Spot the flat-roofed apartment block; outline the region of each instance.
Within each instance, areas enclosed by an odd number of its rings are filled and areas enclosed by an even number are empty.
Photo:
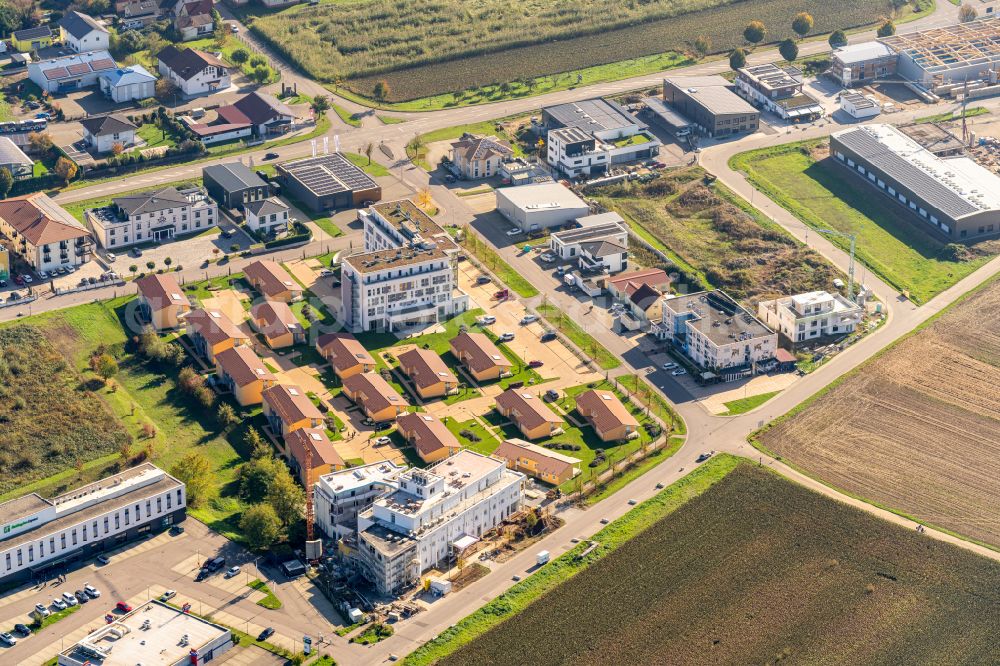
[[[183,320],[187,335],[194,349],[210,363],[214,363],[216,354],[228,349],[249,344],[249,336],[221,311],[217,310],[195,309],[184,315]]]
[[[353,164],[338,152],[285,162],[276,166],[278,176],[285,186],[286,191],[314,212],[360,207],[367,201],[378,201],[382,195],[380,186],[362,170]]]
[[[198,187],[182,188],[168,187],[136,194],[115,198],[110,206],[85,211],[85,219],[102,246],[108,249],[115,249],[148,242],[166,242],[176,237],[204,231],[218,225],[218,207],[204,189]]]
[[[733,299],[720,290],[715,290],[668,298],[663,301],[662,321],[652,326],[651,333],[662,340],[668,341],[689,359],[702,371],[698,379],[708,382],[735,380],[762,372],[777,365],[774,360],[777,349],[777,334],[749,313]]]
[[[612,165],[653,158],[658,154],[661,143],[645,124],[615,102],[599,98],[542,108],[542,122],[546,131],[547,161],[555,169],[570,177],[604,175]]]
[[[376,361],[360,342],[352,335],[345,333],[330,333],[320,335],[316,342],[316,351],[331,364],[337,377],[342,381],[351,376],[356,374],[373,371],[376,366]]]
[[[559,417],[548,407],[544,403],[540,397],[532,394],[522,387],[518,389],[509,389],[496,397],[496,408],[501,415],[511,420],[518,428],[526,439],[533,440],[563,434],[563,420]]]
[[[315,484],[323,475],[345,469],[348,465],[335,449],[324,427],[303,427],[288,432],[284,438],[286,452],[292,471],[296,473],[304,487]]]
[[[57,658],[57,666],[133,666],[137,664],[150,664],[203,666],[219,657],[235,645],[230,630],[153,599],[122,616],[116,616],[113,620],[88,634],[78,642],[60,652]]]
[[[244,269],[244,275],[249,284],[263,296],[267,301],[279,301],[287,303],[298,300],[302,297],[302,288],[282,266],[273,260],[258,260],[247,265]]]
[[[722,76],[672,76],[664,78],[664,100],[691,121],[694,129],[711,137],[722,137],[743,133],[755,133],[759,127],[760,112],[735,93],[730,83]]]
[[[449,342],[451,352],[477,382],[481,382],[498,379],[512,374],[513,362],[509,360],[493,342],[484,333],[475,333],[463,332]]]
[[[618,213],[610,212],[583,217],[577,220],[580,228],[555,232],[550,236],[549,250],[561,260],[571,260],[576,259],[582,272],[591,274],[607,272],[613,274],[628,268],[628,229],[623,219]]]
[[[320,428],[324,423],[324,417],[317,407],[299,386],[277,384],[262,391],[263,413],[272,431],[280,439],[293,431],[304,428]]]
[[[469,306],[469,296],[458,288],[455,263],[458,247],[447,233],[409,199],[373,205],[358,212],[358,219],[364,224],[364,252],[343,258],[341,293],[344,327],[351,331],[398,331],[410,326],[421,326],[435,323],[466,311]]]
[[[277,383],[277,379],[267,368],[264,363],[248,345],[225,350],[216,355],[216,369],[215,382],[232,391],[237,402],[242,406],[247,406],[261,404],[263,399],[263,391]]]
[[[77,267],[91,259],[93,244],[92,236],[86,228],[44,193],[36,193],[0,201],[0,233],[7,241],[8,250],[19,257],[37,271],[50,271],[62,267]]]
[[[256,331],[262,335],[270,348],[277,349],[304,343],[306,339],[306,333],[300,322],[286,302],[280,301],[266,301],[253,305],[250,311],[250,319]]]
[[[47,500],[35,492],[0,504],[0,582],[5,583],[36,577],[52,567],[77,559],[91,557],[104,550],[118,548],[126,541],[184,520],[186,507],[185,485],[150,463],[145,463]]]
[[[639,436],[639,422],[613,392],[608,390],[589,390],[576,397],[576,409],[591,425],[598,436],[605,442],[619,441],[633,439]]]
[[[373,420],[382,422],[395,420],[397,416],[407,412],[409,405],[381,375],[375,372],[366,372],[352,375],[343,381],[343,394],[353,402],[361,407],[366,415]]]
[[[509,468],[553,485],[560,485],[573,478],[580,473],[579,465],[580,460],[542,447],[517,438],[512,438],[502,442],[492,455],[504,461]]]
[[[838,293],[831,294],[825,291],[816,291],[796,295],[758,302],[758,316],[766,324],[794,346],[808,341],[831,336],[842,336],[853,332],[862,319],[864,312],[862,307],[850,301]]]
[[[424,399],[440,397],[457,393],[459,380],[435,351],[415,347],[398,355],[397,359],[403,372],[411,381],[418,395]]]
[[[457,439],[440,420],[430,414],[422,413],[409,413],[398,417],[397,422],[398,430],[405,440],[414,447],[417,453],[424,462],[430,464],[441,460],[460,451],[461,446]]]
[[[151,273],[135,280],[138,291],[138,301],[142,317],[151,324],[156,331],[179,328],[182,323],[181,318],[192,310],[191,305],[174,276],[169,274],[159,274]]]
[[[858,177],[911,211],[913,223],[950,243],[1000,234],[1000,177],[966,156],[938,157],[892,125],[874,124],[836,132],[830,136],[830,153],[834,160],[851,170]]]
[[[834,50],[831,57],[832,62],[829,72],[832,77],[846,87],[865,85],[875,80],[891,78],[896,74],[897,55],[891,48],[880,42],[874,41],[845,46]]]
[[[466,449],[426,469],[411,469],[398,475],[398,489],[374,501],[372,507],[358,514],[358,548],[352,555],[362,573],[381,594],[396,594],[416,584],[424,571],[449,558],[520,509],[523,499],[524,474],[508,470],[504,462]]]
[[[802,71],[794,66],[780,67],[772,63],[741,68],[735,80],[736,92],[755,106],[762,107],[784,119],[795,121],[818,119],[824,115],[823,107],[816,99],[803,91],[804,81]]]
[[[398,487],[397,478],[407,467],[387,461],[381,461],[321,475],[314,485],[315,518],[317,526],[330,538],[356,533],[358,512],[369,508],[375,499]]]

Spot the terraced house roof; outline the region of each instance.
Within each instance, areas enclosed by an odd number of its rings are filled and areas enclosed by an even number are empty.
[[[524,389],[509,389],[495,398],[497,406],[507,413],[521,427],[530,430],[546,423],[562,423],[563,421],[543,403],[542,399]]]
[[[367,372],[354,375],[344,380],[343,385],[344,390],[366,409],[369,413],[378,413],[390,407],[405,408],[410,406],[380,374],[373,372]]]
[[[171,306],[181,306],[190,307],[190,302],[184,294],[182,289],[173,275],[152,273],[135,280],[139,293],[147,302],[153,311],[158,311]]]
[[[458,379],[437,353],[416,347],[398,356],[402,369],[419,388],[427,388],[443,382],[448,383],[457,383]]]
[[[266,296],[278,296],[287,291],[302,291],[300,286],[293,279],[284,268],[274,261],[268,260],[254,261],[244,268],[244,273],[248,280]]]
[[[302,329],[300,323],[287,304],[279,301],[266,301],[255,305],[251,309],[251,315],[257,325],[257,329],[266,336],[272,338]]]
[[[485,334],[479,333],[467,333],[461,333],[450,341],[450,345],[453,351],[471,371],[478,373],[488,370],[494,367],[508,368],[513,367],[513,363],[507,358]]]
[[[541,474],[556,476],[560,476],[580,463],[578,459],[551,451],[518,438],[512,438],[502,442],[493,453],[493,456],[515,463],[520,459],[530,460],[534,465],[535,469]]]
[[[613,392],[605,390],[591,390],[579,395],[576,399],[577,410],[589,420],[599,432],[607,432],[624,425],[635,427],[639,427],[639,422]]]
[[[375,365],[376,361],[357,339],[352,335],[344,333],[322,334],[317,341],[317,349],[324,357],[328,357],[333,365],[337,370],[344,371],[360,365]]]
[[[322,420],[323,416],[319,410],[300,387],[292,385],[283,385],[279,384],[264,390],[262,394],[263,400],[280,418],[286,424],[292,424],[306,419],[313,420]]]
[[[276,381],[275,377],[266,367],[256,353],[246,346],[241,346],[228,349],[216,355],[216,362],[220,369],[240,387],[249,385],[256,381]]]
[[[246,340],[249,336],[245,333],[227,316],[219,310],[196,309],[188,313],[184,318],[189,331],[199,335],[212,345],[229,340]]]
[[[409,413],[397,418],[397,424],[405,439],[412,444],[423,457],[428,457],[438,452],[442,449],[456,450],[462,448],[457,439],[440,420],[431,415],[423,413]]]
[[[305,467],[307,449],[311,450],[311,463],[314,468],[322,466],[329,465],[335,469],[341,469],[347,466],[345,461],[336,451],[323,428],[300,428],[288,433],[284,439],[290,453],[299,463],[301,467]]]

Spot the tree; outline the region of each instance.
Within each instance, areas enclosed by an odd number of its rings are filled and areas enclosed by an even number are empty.
[[[173,262],[172,258],[168,256],[163,259],[163,262],[165,266],[169,268]]]
[[[251,459],[255,459],[269,457],[272,455],[272,449],[269,443],[262,437],[257,429],[253,427],[249,427],[244,438],[244,442],[250,453]]]
[[[249,52],[243,48],[237,48],[230,54],[230,58],[236,65],[241,65],[247,62],[250,56]]]
[[[831,33],[828,42],[832,49],[840,48],[847,45],[848,41],[846,34],[843,30],[838,29]]]
[[[29,146],[32,152],[38,154],[43,154],[49,152],[53,146],[53,141],[49,133],[45,132],[33,132],[28,135]]]
[[[2,167],[0,170],[0,198],[7,198],[13,186],[14,182],[10,169],[6,167]]]
[[[758,20],[753,20],[745,28],[743,32],[744,39],[748,42],[755,45],[763,42],[766,36],[766,29],[764,23]]]
[[[699,57],[704,57],[710,52],[712,45],[711,39],[706,36],[698,36],[695,40],[693,44],[694,49]]]
[[[175,95],[179,92],[178,86],[171,80],[165,77],[158,79],[157,80],[154,87],[154,94],[156,98],[162,102],[167,102],[175,99]]]
[[[419,206],[425,210],[429,208],[432,202],[432,195],[429,187],[424,187],[419,190],[418,195],[418,202]]]
[[[978,14],[977,10],[972,6],[967,3],[963,3],[959,10],[959,19],[961,23],[969,22],[974,20],[977,18]]]
[[[373,95],[376,101],[381,102],[385,101],[391,93],[391,89],[389,83],[384,79],[378,81],[375,85],[373,91]]]
[[[219,405],[217,413],[217,418],[221,426],[225,429],[237,424],[240,420],[234,409],[229,403],[224,402]]]
[[[54,172],[63,180],[64,184],[68,185],[71,180],[76,176],[78,169],[77,165],[66,157],[60,157],[55,164]]]
[[[730,54],[729,59],[730,68],[735,71],[740,69],[746,66],[746,53],[742,48],[737,48]]]
[[[795,15],[792,22],[792,27],[794,31],[800,38],[804,38],[814,27],[814,18],[808,13],[803,11]]]
[[[888,18],[884,18],[882,22],[878,27],[876,33],[878,37],[886,37],[894,35],[896,30],[895,26],[892,20]]]
[[[116,375],[119,371],[119,367],[115,359],[109,354],[105,353],[99,355],[94,359],[93,366],[94,371],[106,382]]]
[[[192,451],[184,456],[179,462],[172,467],[170,473],[179,480],[186,484],[187,501],[190,506],[197,507],[210,500],[216,489],[213,485],[214,471],[208,458],[203,454],[197,451]]]
[[[259,65],[253,68],[249,74],[249,77],[255,82],[259,84],[265,84],[271,75],[271,69],[265,64]]]
[[[281,521],[274,508],[267,504],[257,504],[250,507],[243,512],[240,522],[240,528],[250,549],[258,552],[267,550],[281,539],[283,534]]]
[[[250,57],[249,62],[250,67],[268,66],[268,62],[266,58],[259,54],[255,54]]]
[[[301,519],[305,500],[303,488],[298,486],[285,465],[279,461],[278,465],[279,471],[271,481],[265,500],[267,504],[273,507],[279,518],[286,527]]]
[[[155,267],[155,262],[151,260],[149,260],[145,264],[148,270],[152,271]]]
[[[261,502],[267,495],[272,481],[279,472],[279,468],[284,466],[281,462],[275,459],[269,450],[266,455],[257,455],[240,467],[238,474],[240,498],[249,503]]]
[[[311,108],[317,116],[321,115],[331,108],[331,104],[328,96],[324,95],[317,95],[312,99]]]
[[[133,264],[129,266],[128,270],[134,275],[138,270],[138,266],[134,264]]]
[[[799,49],[797,44],[793,39],[789,38],[782,41],[779,45],[779,52],[786,61],[791,62],[797,58]]]
[[[159,53],[167,46],[167,42],[156,32],[150,31],[146,38],[146,52],[149,62],[155,64]]]
[[[423,159],[427,152],[427,147],[422,138],[417,134],[408,145],[407,148],[412,160],[418,161]]]
[[[363,152],[367,158],[368,164],[371,165],[371,157],[375,147],[373,142],[367,142],[363,148]]]

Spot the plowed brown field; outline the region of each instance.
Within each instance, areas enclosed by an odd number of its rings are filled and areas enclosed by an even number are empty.
[[[923,330],[884,353],[791,418],[781,422],[758,436],[760,444],[831,484],[885,506],[986,543],[1000,546],[1000,281],[993,281]]]

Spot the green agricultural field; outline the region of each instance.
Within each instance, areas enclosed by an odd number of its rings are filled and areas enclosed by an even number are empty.
[[[725,457],[693,473],[694,488],[676,484],[595,535],[601,547],[583,562],[573,561],[582,543],[409,657],[406,664],[456,666],[489,663],[492,655],[503,654],[507,663],[606,665],[740,663],[836,663],[895,664],[940,663],[985,664],[1000,661],[1000,614],[995,613],[1000,564],[887,522],[813,492],[759,467]],[[703,470],[715,472],[708,480],[698,477]],[[735,466],[712,486],[711,481]]]
[[[807,141],[741,153],[730,159],[730,166],[746,174],[755,187],[814,229],[830,229],[857,234],[856,258],[889,284],[901,291],[909,290],[910,296],[916,303],[923,303],[977,269],[1000,252],[1000,241],[985,241],[967,246],[948,246],[923,228],[910,212],[875,190],[845,168],[825,157],[826,142]],[[849,249],[850,240],[832,235],[829,240],[842,248]],[[951,253],[957,248],[965,255],[957,259]]]
[[[878,16],[895,14],[890,0],[853,0],[835,3],[819,1],[757,0],[750,10],[745,3],[726,0],[652,0],[640,3],[621,3],[614,0],[590,0],[567,4],[532,0],[421,0],[405,3],[388,0],[371,0],[367,2],[330,2],[315,6],[304,5],[255,18],[251,28],[313,78],[332,83],[346,80],[346,87],[370,98],[378,81],[386,80],[389,90],[385,100],[395,102],[508,82],[507,90],[497,90],[503,96],[531,93],[538,83],[534,78],[671,52],[676,65],[687,60],[677,54],[687,52],[699,34],[711,40],[713,52],[725,52],[743,44],[742,28],[751,19],[761,19],[768,27],[767,41],[777,41],[792,35],[790,24],[795,12],[807,10],[815,17],[815,34],[872,23]],[[574,76],[561,87],[584,83]],[[525,91],[514,90],[512,82],[520,82]],[[618,77],[632,75],[633,71],[622,71]]]

